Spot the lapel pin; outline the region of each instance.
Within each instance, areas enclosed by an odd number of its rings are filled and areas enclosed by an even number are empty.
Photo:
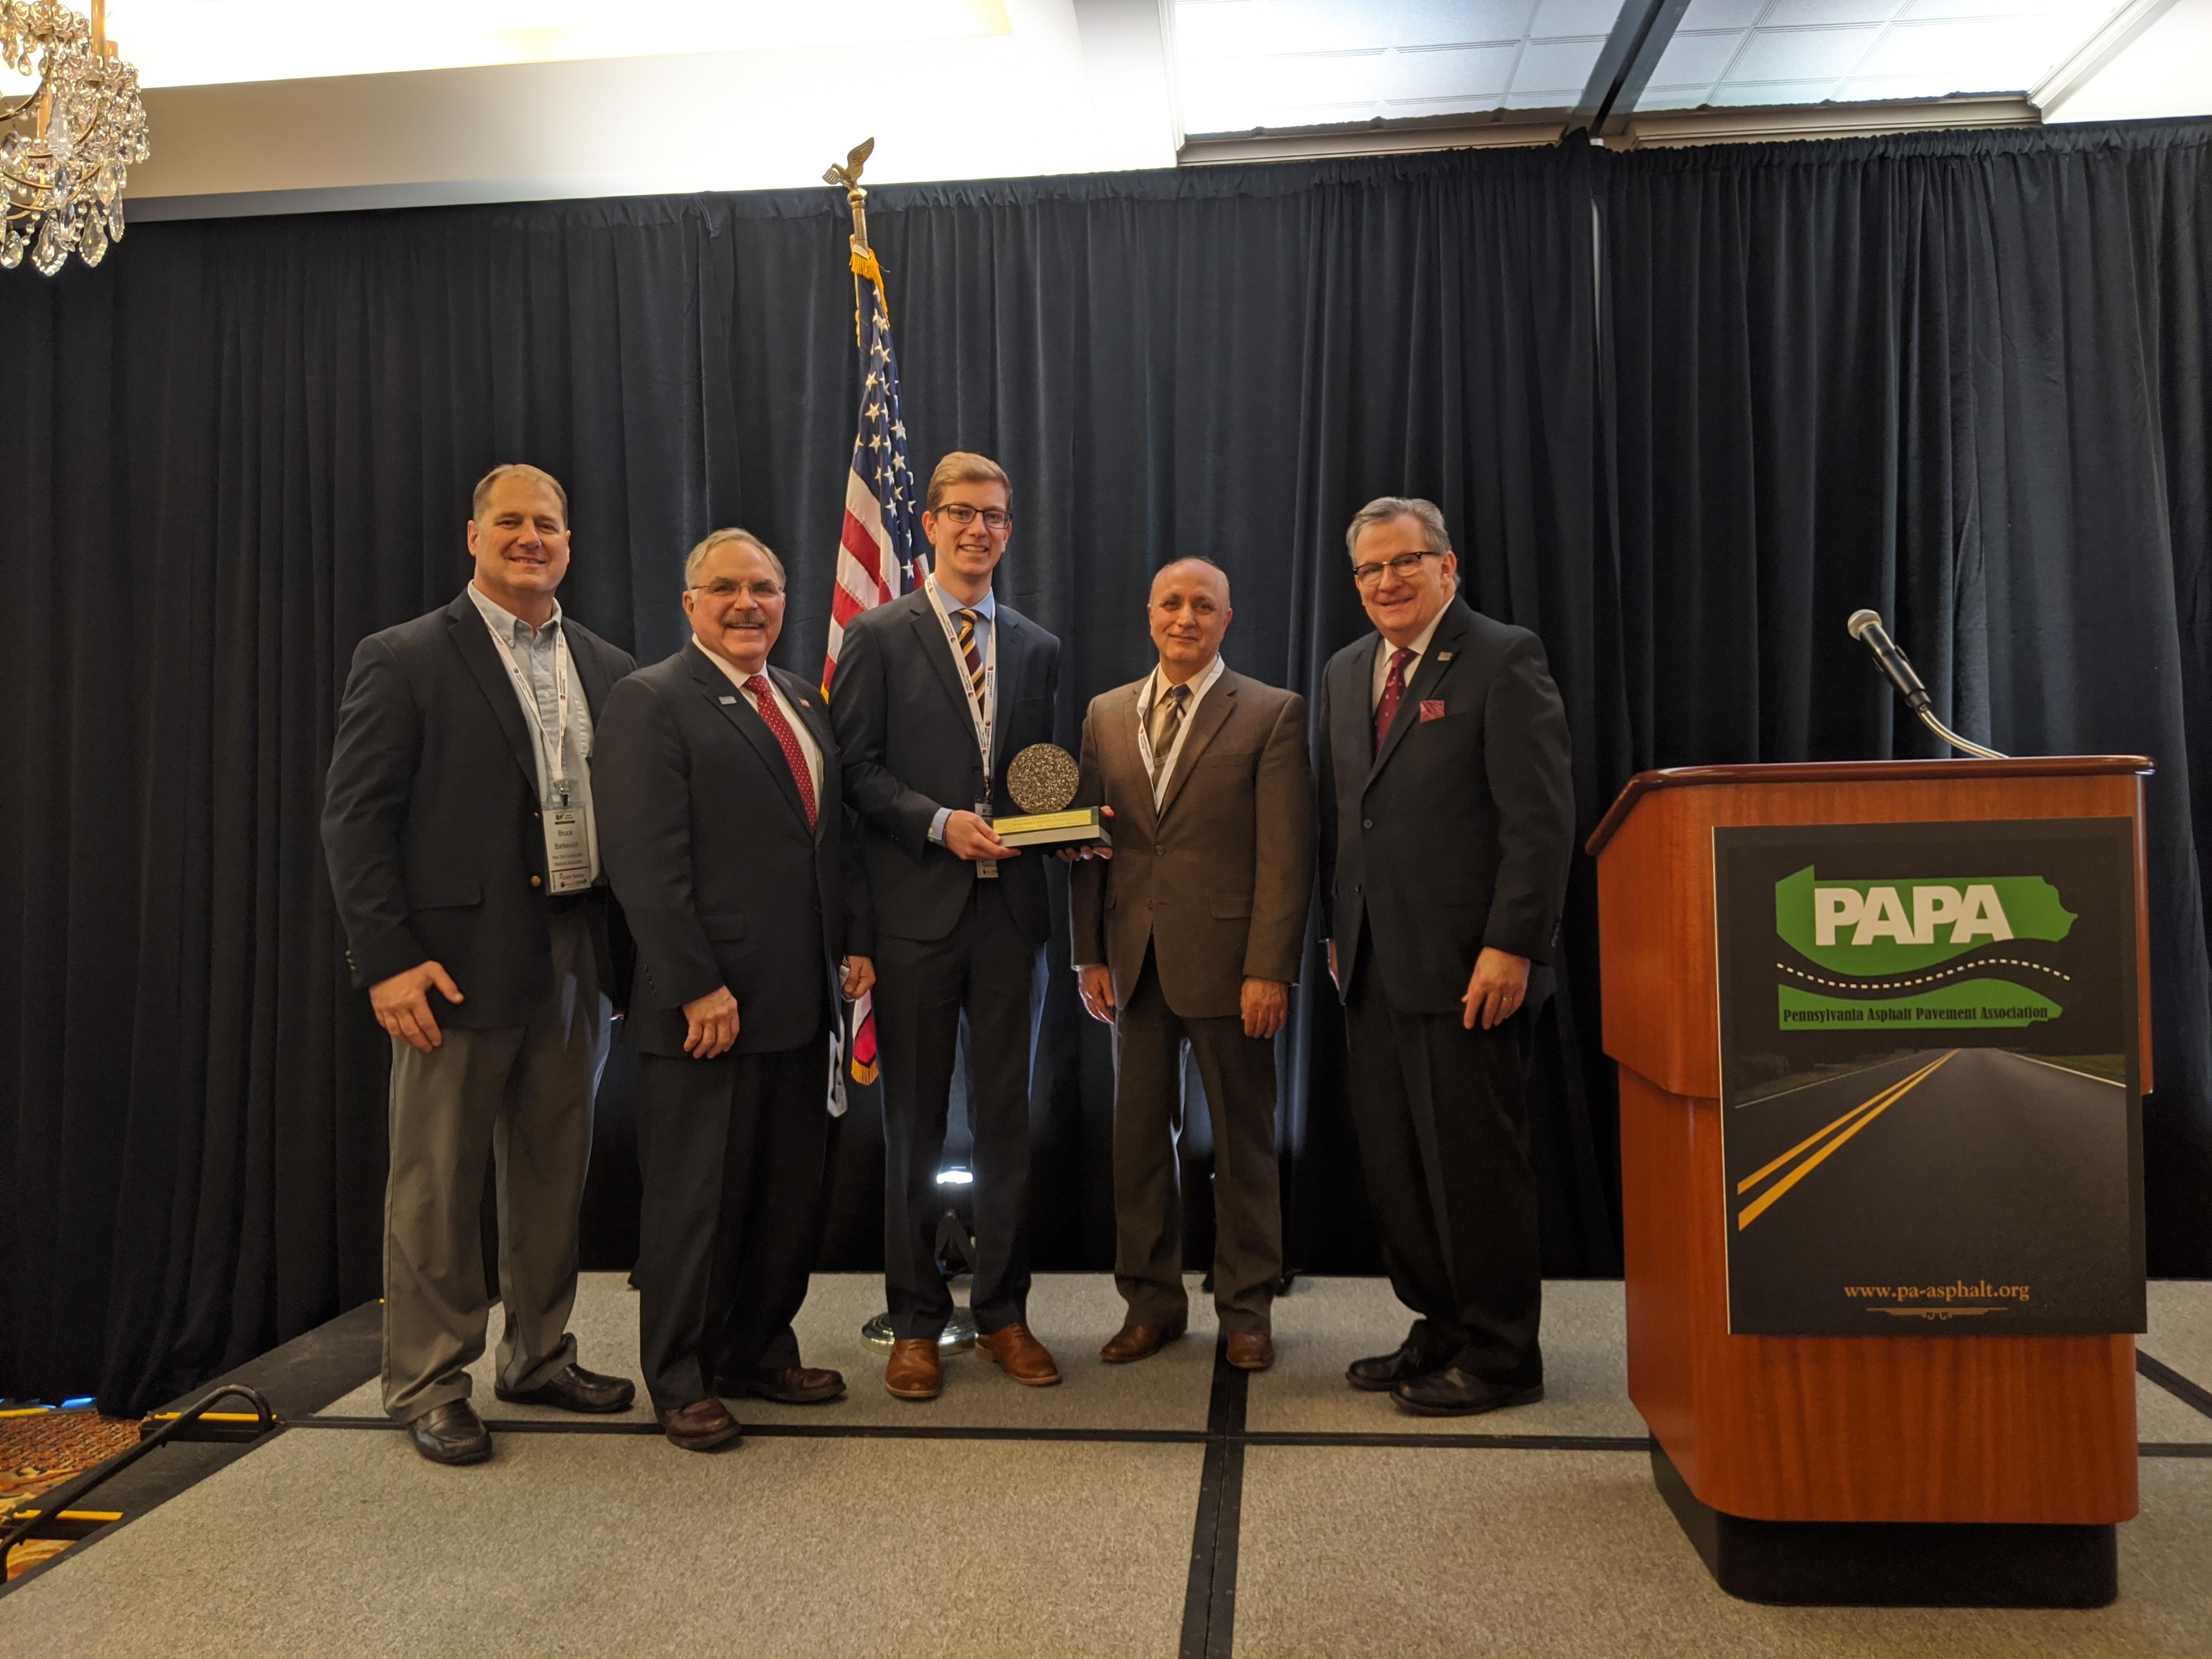
[[[734,705],[737,700],[734,696],[725,695],[718,697],[718,703],[726,706]]]
[[[1437,653],[1437,659],[1439,663],[1448,663],[1453,659],[1454,653],[1449,650]]]

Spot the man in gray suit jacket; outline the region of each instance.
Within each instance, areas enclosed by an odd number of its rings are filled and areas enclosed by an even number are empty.
[[[1114,1149],[1117,1284],[1128,1306],[1124,1327],[1100,1352],[1109,1364],[1142,1359],[1186,1328],[1177,1157],[1185,1050],[1195,1056],[1211,1114],[1214,1143],[1215,1297],[1231,1364],[1261,1370],[1273,1360],[1269,1313],[1283,1259],[1274,1124],[1274,1036],[1283,1025],[1304,945],[1312,872],[1314,815],[1302,697],[1227,670],[1219,648],[1232,616],[1227,576],[1208,560],[1188,557],[1156,574],[1146,612],[1159,663],[1147,677],[1095,698],[1085,718],[1078,805],[1108,806],[1115,823],[1111,852],[1079,863],[1071,878],[1072,945],[1086,1008],[1115,1029],[1116,1076]]]

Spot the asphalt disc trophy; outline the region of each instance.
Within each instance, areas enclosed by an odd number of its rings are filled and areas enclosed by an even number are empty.
[[[1074,757],[1054,744],[1032,744],[1015,755],[1005,774],[1007,791],[1024,815],[995,818],[991,827],[1000,841],[1011,847],[1063,847],[1110,846],[1110,834],[1099,807],[1070,809],[1079,784],[1079,769]]]

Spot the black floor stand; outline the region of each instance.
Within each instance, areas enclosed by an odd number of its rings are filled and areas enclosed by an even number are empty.
[[[1722,1589],[1742,1600],[1778,1605],[2021,1607],[2096,1607],[2110,1604],[2118,1595],[2117,1529],[2114,1526],[1999,1523],[1780,1522],[1743,1517],[1711,1508],[1698,1499],[1656,1441],[1650,1455],[1658,1489]]]

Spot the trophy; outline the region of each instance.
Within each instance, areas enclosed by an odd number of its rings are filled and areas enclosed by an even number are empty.
[[[1074,757],[1054,744],[1043,743],[1025,747],[1014,757],[1006,773],[1006,790],[1025,815],[996,818],[991,827],[1000,841],[1012,847],[1110,846],[1111,837],[1099,807],[1068,809],[1079,785],[1079,769]]]

